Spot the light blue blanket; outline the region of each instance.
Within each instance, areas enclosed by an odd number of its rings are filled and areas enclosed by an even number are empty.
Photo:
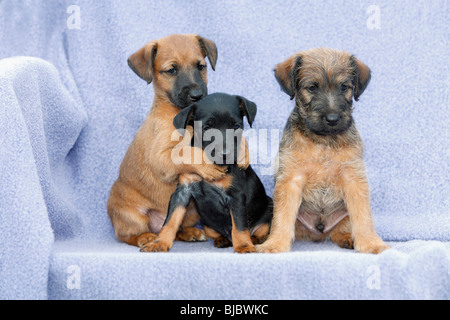
[[[0,7],[0,299],[142,298],[147,299],[307,299],[333,298],[416,299],[450,299],[450,213],[449,52],[449,2],[444,0],[402,1],[309,1],[84,1],[26,1],[2,0]],[[126,150],[150,108],[154,91],[127,66],[127,58],[148,41],[173,33],[197,33],[216,42],[219,54],[215,73],[208,67],[209,91],[243,95],[258,104],[258,113],[253,128],[257,130],[259,140],[249,140],[255,170],[261,177],[270,195],[274,189],[270,168],[281,132],[293,105],[288,96],[281,91],[273,75],[273,67],[297,51],[322,46],[350,51],[372,69],[372,82],[355,106],[355,120],[365,144],[365,158],[371,190],[371,204],[376,230],[393,248],[378,256],[361,254],[341,249],[331,243],[295,243],[292,252],[278,255],[239,255],[214,248],[211,242],[190,244],[176,242],[169,254],[142,254],[135,248],[116,242],[106,210],[106,201]],[[247,274],[245,282],[238,274]]]

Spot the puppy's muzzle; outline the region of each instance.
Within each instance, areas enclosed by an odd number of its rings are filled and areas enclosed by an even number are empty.
[[[202,90],[199,86],[193,85],[189,86],[187,86],[182,89],[182,91],[178,94],[178,98],[182,101],[186,101],[188,104],[199,101],[202,98],[207,94],[206,90]]]
[[[340,117],[341,116],[337,113],[333,113],[335,112],[326,114],[324,118],[325,118],[326,123],[330,126],[335,126],[339,123]]]
[[[189,92],[189,97],[191,101],[195,102],[201,99],[204,95],[203,91],[199,89],[194,89],[190,91]]]

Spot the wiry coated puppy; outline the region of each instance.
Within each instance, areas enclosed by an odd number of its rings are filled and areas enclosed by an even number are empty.
[[[150,42],[128,58],[128,64],[135,73],[148,83],[153,83],[155,97],[149,114],[130,145],[121,165],[119,176],[112,187],[107,205],[108,212],[115,230],[116,237],[126,243],[144,248],[146,243],[153,241],[160,230],[165,219],[171,194],[176,190],[179,175],[185,173],[194,173],[209,181],[220,179],[225,175],[226,168],[203,161],[199,163],[190,162],[176,165],[172,160],[172,153],[179,143],[171,140],[172,134],[176,130],[173,124],[173,120],[180,110],[197,101],[207,94],[207,70],[205,58],[208,57],[213,71],[217,60],[217,49],[214,42],[197,35],[180,35],[176,34]],[[188,215],[177,238],[184,241],[207,240],[203,231],[193,227],[199,218],[192,209]],[[188,150],[193,157],[195,147]],[[206,156],[201,160],[208,160]]]
[[[340,246],[367,253],[379,253],[389,248],[376,233],[373,226],[370,208],[369,190],[363,158],[363,145],[352,117],[353,99],[357,100],[367,87],[371,77],[370,68],[349,53],[325,48],[318,48],[295,54],[275,68],[275,76],[281,87],[296,103],[286,125],[279,151],[279,168],[275,175],[274,202],[274,215],[270,234],[266,242],[256,249],[260,252],[288,252],[295,235],[299,239],[310,239],[318,241],[329,238]]]
[[[261,243],[267,236],[272,218],[272,199],[267,196],[263,185],[250,165],[245,170],[238,166],[238,153],[244,125],[242,117],[246,116],[251,127],[254,120],[257,108],[254,103],[240,96],[235,96],[219,93],[215,93],[207,96],[201,100],[182,110],[174,119],[174,124],[176,128],[183,131],[188,126],[194,127],[194,134],[192,139],[187,138],[194,145],[199,145],[205,150],[209,150],[208,154],[212,161],[228,169],[227,174],[223,179],[212,182],[201,180],[192,175],[181,175],[179,185],[171,197],[166,221],[157,239],[152,243],[146,244],[146,251],[165,252],[171,248],[177,231],[191,201],[194,202],[208,236],[215,239],[214,243],[216,247],[225,247],[233,245],[235,252],[242,253],[255,252],[254,243]],[[185,134],[191,134],[187,130]]]

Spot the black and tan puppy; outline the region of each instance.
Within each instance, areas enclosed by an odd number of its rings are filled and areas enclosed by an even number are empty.
[[[281,252],[288,251],[295,236],[299,239],[311,239],[317,241],[329,238],[342,247],[354,248],[358,251],[368,253],[379,253],[389,248],[376,233],[373,226],[370,208],[369,189],[365,171],[362,142],[352,117],[353,99],[357,100],[367,87],[371,77],[369,68],[355,57],[347,52],[321,48],[297,53],[275,67],[275,75],[281,87],[296,103],[286,125],[279,151],[279,168],[275,175],[274,202],[274,215],[270,234],[266,242],[256,248],[260,252]]]
[[[254,243],[261,243],[266,238],[272,218],[272,200],[267,196],[263,185],[250,165],[244,170],[237,165],[238,157],[238,150],[244,125],[242,117],[246,116],[251,127],[256,114],[256,105],[243,97],[217,93],[206,96],[201,100],[182,110],[174,119],[174,124],[176,128],[183,131],[188,126],[194,127],[193,145],[199,145],[205,150],[209,150],[208,155],[213,162],[229,170],[224,179],[213,182],[199,180],[191,175],[181,175],[177,189],[171,196],[167,218],[159,236],[153,243],[149,243],[145,246],[146,251],[165,252],[171,248],[176,234],[190,202],[194,202],[208,236],[213,238],[216,247],[224,247],[233,245],[235,252],[242,253],[255,252]]]
[[[128,64],[137,75],[148,83],[153,83],[155,97],[149,114],[130,145],[121,165],[119,176],[112,187],[107,205],[108,212],[115,230],[116,237],[121,241],[143,248],[146,243],[153,241],[160,230],[166,217],[170,196],[177,187],[179,174],[194,173],[209,181],[220,179],[225,175],[226,168],[203,161],[194,165],[194,161],[178,164],[172,162],[172,153],[179,144],[170,138],[175,130],[173,119],[181,109],[187,107],[207,94],[207,77],[206,56],[214,70],[217,59],[217,48],[213,41],[194,34],[182,35],[176,34],[157,40],[151,41],[128,58]],[[204,231],[193,227],[199,218],[194,209],[190,211],[183,223],[183,227],[177,238],[185,241],[206,240]],[[190,148],[189,153],[193,155],[196,148]],[[206,156],[200,159],[208,160]]]

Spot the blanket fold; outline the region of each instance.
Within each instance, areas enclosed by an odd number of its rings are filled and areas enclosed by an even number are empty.
[[[79,220],[73,213],[69,187],[63,181],[68,173],[67,166],[68,156],[87,121],[86,114],[74,101],[60,81],[59,74],[53,65],[41,59],[25,57],[17,57],[0,60],[0,105],[1,175],[0,203],[1,272],[0,283],[12,281],[19,290],[23,285],[30,289],[19,293],[17,297],[25,297],[32,292],[41,291],[37,297],[46,297],[46,285],[49,256],[55,233],[67,239],[74,236],[79,228]],[[8,296],[13,293],[3,289],[0,294]]]

